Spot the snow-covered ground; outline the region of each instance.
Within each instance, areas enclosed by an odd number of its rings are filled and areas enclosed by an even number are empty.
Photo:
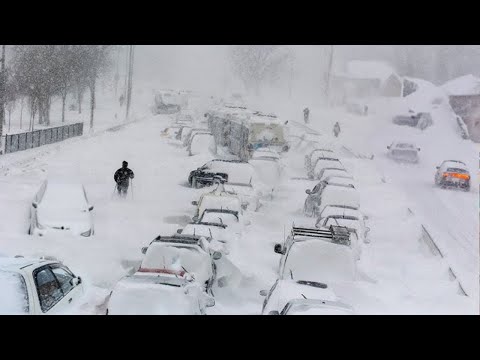
[[[206,190],[188,188],[187,174],[212,158],[206,153],[190,157],[180,143],[160,136],[161,131],[171,123],[170,116],[146,116],[116,131],[106,131],[23,152],[0,157],[0,253],[11,255],[52,255],[61,259],[84,279],[89,288],[86,305],[76,310],[77,313],[103,313],[102,303],[117,281],[131,271],[141,259],[141,249],[159,234],[170,235],[186,224],[194,213],[193,202]],[[375,160],[359,159],[345,151],[344,163],[358,184],[363,212],[369,216],[371,243],[364,246],[359,266],[360,276],[356,282],[332,284],[334,291],[360,314],[478,314],[478,183],[469,194],[433,188],[433,175],[436,164],[446,158],[465,160],[475,174],[478,165],[476,151],[470,156],[471,143],[460,139],[445,123],[428,129],[423,133],[391,125],[390,119],[377,116],[359,117],[336,110],[313,109],[311,126],[322,134],[317,139],[340,148],[343,143],[355,152],[375,154]],[[269,289],[276,279],[279,256],[273,252],[274,243],[282,241],[294,222],[312,221],[303,217],[302,210],[306,189],[315,186],[314,182],[304,180],[303,160],[306,149],[298,143],[282,160],[286,166],[283,176],[278,182],[273,199],[265,202],[258,212],[245,214],[251,220],[228,258],[237,276],[228,287],[215,290],[216,306],[208,310],[208,314],[260,314],[263,299],[258,290]],[[91,238],[48,237],[40,238],[27,236],[29,209],[33,196],[45,178],[60,178],[68,182],[79,182],[85,185],[90,202],[95,206],[96,235]],[[422,149],[420,165],[400,166],[384,158],[387,144],[401,136],[415,139]],[[122,201],[112,197],[114,188],[113,173],[125,159],[135,174],[131,198]],[[420,240],[422,223],[427,227],[446,255],[445,260],[432,256]],[[457,284],[448,278],[449,265],[455,270],[470,297],[458,295]],[[342,133],[337,141],[330,135],[333,123],[341,118]],[[305,133],[306,129],[291,122],[289,126],[291,134],[299,136]]]

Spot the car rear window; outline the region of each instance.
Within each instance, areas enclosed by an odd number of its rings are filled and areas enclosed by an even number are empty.
[[[0,302],[0,314],[6,315],[11,314],[25,314],[29,313],[29,305],[27,288],[23,276],[14,272],[0,271],[0,287],[1,291]]]
[[[446,172],[459,173],[466,173],[468,172],[464,169],[456,168],[447,168]]]

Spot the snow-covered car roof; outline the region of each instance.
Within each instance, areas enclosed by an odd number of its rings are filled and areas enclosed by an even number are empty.
[[[343,185],[347,186],[352,185],[354,186],[355,184],[353,180],[353,179],[347,177],[335,176],[331,176],[322,181],[324,181],[327,185]]]
[[[250,183],[251,179],[255,177],[255,171],[254,167],[250,164],[245,162],[221,161],[216,160],[208,163],[212,171],[223,173],[228,173],[228,182],[239,183],[243,183],[247,184]]]
[[[448,167],[457,168],[468,171],[466,164],[460,161],[451,160],[447,160],[443,162],[441,166],[444,167]]]
[[[88,205],[85,198],[84,187],[80,184],[73,184],[59,183],[51,181],[48,181],[44,195],[39,206],[43,208],[51,208],[49,207],[61,208],[85,210]]]
[[[48,263],[52,261],[35,258],[13,257],[0,257],[0,271],[18,271],[25,267],[35,264]]]
[[[322,193],[321,197],[321,201],[322,211],[324,206],[331,205],[345,205],[360,208],[360,200],[359,195],[356,189],[346,187],[332,186],[326,186]]]
[[[353,180],[353,177],[344,169],[338,169],[338,167],[336,168],[326,168],[322,169],[322,176],[318,179],[322,181],[330,177],[343,178],[345,178]]]
[[[163,277],[153,276],[134,276],[125,278],[118,282],[113,291],[108,304],[109,314],[114,315],[165,315],[200,314],[197,297],[188,295],[184,286],[185,282],[183,279],[177,279],[178,284],[173,284],[170,280],[168,284],[161,285]]]
[[[226,225],[219,224],[215,223],[192,223],[186,225],[182,231],[182,235],[187,234],[199,236],[202,236],[206,238],[220,239],[225,235],[224,230],[226,229]]]
[[[465,95],[480,95],[480,78],[477,77],[471,74],[463,76],[454,79],[449,81],[442,85],[442,89],[450,95],[458,96]]]

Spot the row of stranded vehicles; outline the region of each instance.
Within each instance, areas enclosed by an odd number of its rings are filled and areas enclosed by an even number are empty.
[[[266,127],[249,125],[244,119],[236,134],[242,136],[247,154],[236,145],[222,139],[222,135],[232,138],[221,126],[211,129],[216,117],[225,127],[231,120],[238,122],[234,114],[245,109],[231,107],[207,115],[207,123],[201,129],[215,138],[215,144],[226,147],[241,160],[212,160],[189,174],[188,181],[191,187],[207,189],[194,204],[196,210],[191,222],[171,236],[158,236],[146,247],[142,248],[143,259],[138,269],[118,282],[107,300],[107,314],[205,314],[207,308],[215,305],[214,292],[228,284],[228,276],[217,276],[222,261],[239,243],[243,227],[249,226],[248,214],[256,211],[261,207],[262,201],[272,195],[272,188],[259,181],[257,169],[270,169],[274,178],[280,177],[282,170],[280,152],[288,150],[281,125],[272,127],[273,117],[269,115]],[[348,173],[335,151],[315,143],[305,157],[305,168],[309,178],[318,182],[312,190],[308,190],[303,210],[306,217],[305,224],[295,224],[284,242],[275,244],[274,252],[280,255],[278,278],[269,291],[261,290],[260,295],[265,297],[261,314],[354,314],[353,308],[340,300],[325,282],[354,281],[356,274],[356,261],[360,258],[362,245],[369,242],[367,220],[360,210],[360,202],[353,177]],[[84,294],[83,280],[57,259],[12,258],[0,255],[0,283],[3,295],[0,299],[0,313],[35,314],[68,313]],[[84,237],[94,236],[93,208],[82,185],[49,183],[45,181],[32,201],[29,234],[37,236],[65,232]],[[435,182],[438,186],[469,187],[469,175],[465,165],[457,161],[446,161],[438,167]],[[189,147],[195,134],[194,118],[179,114],[170,128],[163,134],[179,140],[178,133],[190,129],[185,145]],[[256,142],[252,141],[259,129],[263,137]],[[169,134],[169,129],[177,129]],[[259,121],[257,112],[254,116]]]

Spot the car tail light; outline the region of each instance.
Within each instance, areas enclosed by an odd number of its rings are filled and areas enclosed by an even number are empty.
[[[450,173],[445,173],[444,172],[443,177],[452,177],[461,179],[466,180],[470,180],[470,176],[468,174]]]

